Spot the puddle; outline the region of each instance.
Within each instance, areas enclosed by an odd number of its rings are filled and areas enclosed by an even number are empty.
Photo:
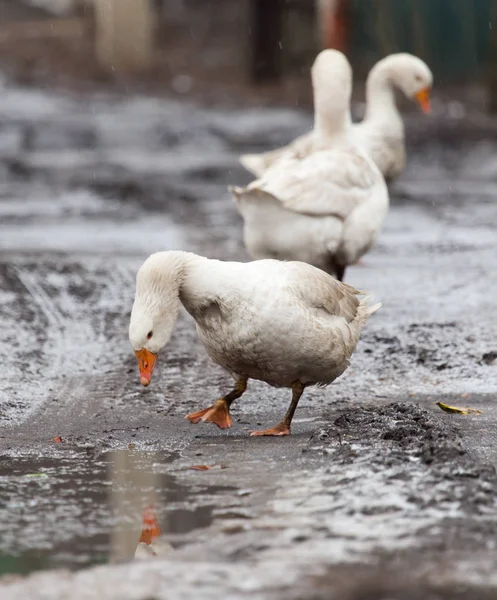
[[[177,457],[163,452],[145,452],[120,450],[101,454],[96,458],[83,451],[54,458],[22,456],[18,458],[0,457],[0,506],[7,510],[0,511],[0,576],[10,573],[25,574],[35,570],[53,568],[79,568],[101,563],[125,561],[169,552],[186,543],[181,535],[208,526],[212,521],[216,502],[213,496],[236,489],[229,487],[197,485],[187,487],[166,471],[167,466]]]

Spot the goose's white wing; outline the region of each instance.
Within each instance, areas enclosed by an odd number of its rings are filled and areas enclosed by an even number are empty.
[[[250,172],[257,177],[262,177],[264,173],[281,159],[288,153],[294,154],[300,157],[304,156],[310,153],[312,149],[313,137],[312,131],[297,137],[294,141],[287,145],[268,152],[257,154],[246,154],[239,157],[241,164]]]
[[[350,149],[316,151],[301,160],[293,155],[287,155],[269,169],[261,179],[255,181],[248,186],[248,190],[260,189],[276,197],[286,209],[299,213],[316,216],[334,216],[344,219],[359,205],[369,198],[373,187],[380,176],[369,159],[351,147]]]
[[[333,319],[335,333],[342,332],[337,339],[341,340],[347,353],[351,353],[357,341],[360,330],[369,317],[380,308],[381,304],[371,305],[369,296],[349,285],[339,282],[322,271],[314,269],[304,263],[290,263],[293,272],[292,283],[292,290],[307,307]],[[360,300],[359,296],[366,296]]]
[[[335,279],[323,271],[301,262],[293,262],[288,265],[292,271],[292,289],[309,308],[324,308],[330,315],[344,318],[348,323],[356,318],[361,301],[358,297],[365,294],[349,285]]]

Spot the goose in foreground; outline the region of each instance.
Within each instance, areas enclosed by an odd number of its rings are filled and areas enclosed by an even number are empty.
[[[386,179],[390,180],[400,175],[405,166],[405,148],[403,120],[395,102],[395,88],[400,89],[407,97],[417,101],[424,113],[430,113],[430,91],[433,81],[433,76],[428,66],[420,59],[408,53],[400,53],[390,55],[376,63],[369,73],[366,84],[366,112],[363,121],[353,126],[358,142],[371,157]],[[298,154],[306,154],[311,151],[314,132],[310,132],[299,137],[287,146],[261,154],[248,154],[240,157],[241,164],[258,178],[289,150]],[[331,80],[334,76],[334,72],[327,74]]]
[[[356,262],[373,246],[382,223],[387,214],[389,202],[388,192],[384,179],[372,160],[356,143],[350,120],[349,105],[352,83],[350,65],[342,52],[327,50],[320,53],[313,66],[312,76],[315,93],[315,123],[312,140],[312,150],[303,156],[289,151],[259,178],[245,188],[230,188],[238,209],[244,220],[244,243],[253,259],[269,258],[307,262],[342,280],[347,266]]]
[[[280,436],[290,434],[291,421],[304,389],[309,386],[330,384],[345,371],[366,321],[381,305],[370,305],[367,298],[358,299],[362,293],[350,286],[339,282],[322,271],[304,263],[266,260],[243,263],[212,260],[190,253],[173,251],[152,254],[139,269],[129,331],[130,340],[138,361],[141,385],[148,386],[160,351],[171,338],[181,303],[195,321],[198,334],[212,360],[225,369],[235,380],[234,388],[207,408],[186,416],[191,423],[212,422],[224,429],[231,426],[230,405],[244,393],[249,379],[261,380],[273,386],[293,389],[291,404],[281,423],[269,429],[250,434]]]

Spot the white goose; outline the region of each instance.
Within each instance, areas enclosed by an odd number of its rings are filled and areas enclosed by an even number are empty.
[[[405,165],[404,123],[395,102],[394,88],[398,88],[409,98],[416,99],[425,113],[431,112],[429,95],[433,80],[432,72],[421,59],[406,53],[391,54],[377,63],[369,73],[366,84],[366,112],[363,122],[353,125],[358,141],[371,157],[386,179],[390,180],[398,176],[403,170]],[[290,145],[261,154],[248,154],[240,157],[241,164],[258,178],[289,150],[302,154],[308,153],[312,146],[313,131],[294,140]],[[330,72],[328,76],[333,79],[334,74]]]
[[[170,339],[181,303],[195,320],[198,334],[210,357],[232,375],[236,383],[234,389],[207,408],[186,416],[191,423],[212,422],[222,428],[231,427],[230,405],[245,392],[248,379],[258,379],[276,387],[292,388],[292,402],[281,424],[267,430],[252,432],[252,435],[287,435],[300,397],[307,386],[330,384],[345,371],[366,321],[381,305],[369,306],[367,298],[359,300],[360,291],[337,281],[322,271],[304,263],[267,260],[243,263],[212,260],[185,252],[169,251],[150,255],[137,274],[136,294],[130,320],[129,337],[138,360],[141,384],[149,385],[158,354]]]
[[[388,191],[382,175],[371,159],[356,143],[350,119],[349,106],[352,82],[350,65],[342,52],[327,50],[319,54],[312,68],[312,77],[315,93],[315,123],[310,149],[302,155],[287,151],[260,179],[253,182],[246,188],[231,188],[239,211],[244,219],[244,241],[251,258],[274,258],[282,260],[300,260],[320,268],[342,280],[347,266],[354,263],[372,247],[388,210]]]

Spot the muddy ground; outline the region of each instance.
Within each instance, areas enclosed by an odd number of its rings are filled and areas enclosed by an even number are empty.
[[[183,314],[149,389],[141,388],[127,333],[136,269],[151,251],[178,247],[218,258],[248,260],[241,241],[241,223],[225,186],[250,180],[237,161],[237,154],[285,142],[310,127],[310,115],[293,110],[207,110],[182,102],[96,94],[80,97],[5,86],[0,93],[0,328],[3,375],[0,381],[0,567],[1,598],[91,598],[180,598],[320,598],[361,599],[494,598],[497,591],[496,440],[497,324],[495,319],[497,228],[497,170],[495,124],[481,117],[466,117],[453,106],[428,119],[409,118],[409,168],[392,189],[392,207],[377,248],[349,273],[348,282],[372,293],[384,306],[369,323],[349,370],[331,388],[308,391],[298,409],[291,438],[248,438],[250,429],[277,423],[289,402],[288,393],[255,382],[233,410],[234,427],[226,432],[209,425],[190,426],[183,415],[207,405],[231,385],[229,377],[211,363],[196,336],[191,318]],[[165,537],[174,547],[163,558],[131,562],[140,534],[142,509],[153,503]],[[436,406],[438,401],[481,409],[482,415],[448,415]],[[191,470],[194,465],[215,466],[207,471]]]

